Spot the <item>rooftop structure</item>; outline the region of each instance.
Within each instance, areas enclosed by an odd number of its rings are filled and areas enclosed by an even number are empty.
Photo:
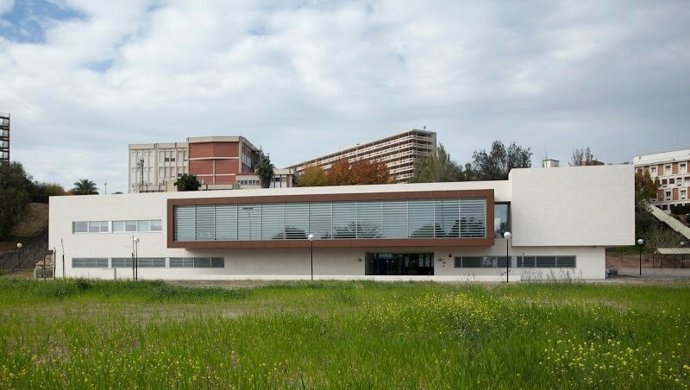
[[[386,164],[392,177],[399,183],[406,183],[412,178],[414,170],[414,163],[419,159],[436,153],[437,143],[436,132],[414,129],[399,134],[351,147],[287,167],[300,173],[309,166],[320,166],[327,170],[331,167],[333,163],[341,159],[346,158],[351,162],[365,159],[381,161]]]

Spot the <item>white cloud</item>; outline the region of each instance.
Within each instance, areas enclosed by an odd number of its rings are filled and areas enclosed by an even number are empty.
[[[574,148],[589,146],[605,161],[623,161],[635,154],[688,142],[684,125],[690,118],[682,102],[690,100],[685,85],[690,85],[690,39],[685,31],[690,15],[685,1],[650,4],[586,3],[571,1],[522,4],[432,1],[415,4],[390,0],[321,3],[233,1],[101,2],[66,0],[64,5],[82,12],[86,17],[48,24],[45,44],[22,44],[0,37],[0,110],[13,114],[13,154],[37,178],[69,185],[82,176],[108,185],[109,191],[125,190],[128,143],[180,141],[191,135],[243,135],[269,152],[276,165],[284,166],[343,147],[424,125],[436,131],[454,158],[466,163],[474,150],[488,147],[493,139],[513,140],[534,150],[535,160],[547,155],[566,160]],[[644,137],[650,130],[660,130],[670,137]],[[617,146],[626,138],[627,150]]]

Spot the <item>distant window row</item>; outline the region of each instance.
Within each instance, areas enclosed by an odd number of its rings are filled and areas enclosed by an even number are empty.
[[[162,229],[162,220],[127,220],[125,221],[77,221],[72,223],[73,233],[107,233],[112,231],[113,233],[126,232],[160,232]]]
[[[138,267],[145,268],[224,268],[224,257],[172,257],[168,258],[160,257],[141,257],[137,259],[138,263]],[[72,268],[133,268],[133,259],[130,257],[121,257],[117,258],[72,258]]]
[[[576,256],[518,256],[516,257],[510,257],[510,268],[515,265],[519,268],[576,268]],[[506,256],[464,256],[462,257],[455,257],[455,268],[506,268]]]

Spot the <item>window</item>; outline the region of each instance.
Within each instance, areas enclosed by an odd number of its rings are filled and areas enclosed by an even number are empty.
[[[72,268],[108,268],[108,258],[72,258]]]
[[[667,179],[662,179],[661,182],[662,186],[668,185],[667,184]]]
[[[471,256],[467,257],[456,257],[454,264],[455,268],[506,268],[506,257],[504,256],[494,257],[496,256],[482,256],[474,257]],[[512,260],[511,265],[512,267]]]
[[[656,167],[651,167],[650,170],[651,174],[654,175],[656,174]]]
[[[224,268],[224,257],[170,257],[170,268]]]
[[[672,173],[671,169],[671,165],[666,165],[664,170],[665,174],[666,175],[670,175]]]
[[[503,234],[508,231],[510,231],[509,216],[510,208],[509,210],[510,203],[496,203],[494,206],[494,238],[503,238]]]
[[[675,184],[675,182],[674,178],[670,178],[668,182],[670,184]]]
[[[106,221],[80,221],[78,222],[73,222],[73,233],[105,233],[109,232],[109,223]]]
[[[671,198],[671,191],[666,191],[665,194],[666,200],[670,200]]]
[[[132,220],[130,221],[113,221],[113,232],[157,232],[162,230],[162,220]]]
[[[680,190],[680,195],[681,199],[685,199],[686,197],[686,190]]]
[[[249,205],[214,205],[174,206],[174,241],[209,241],[303,239],[311,232],[321,239],[436,238],[486,238],[486,199],[441,199],[435,200],[385,201],[356,201],[272,203]]]

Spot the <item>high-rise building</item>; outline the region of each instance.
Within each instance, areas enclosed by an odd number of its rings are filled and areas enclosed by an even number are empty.
[[[237,175],[253,173],[253,169],[260,156],[260,150],[250,143],[246,138],[239,136],[213,136],[209,137],[191,137],[187,139],[189,150],[189,172],[196,175],[201,182],[209,186],[233,186],[237,181]]]
[[[10,163],[10,114],[0,113],[0,165]]]
[[[658,190],[656,199],[651,200],[652,204],[657,206],[668,213],[672,205],[685,205],[690,204],[689,196],[690,188],[690,149],[682,149],[658,153],[634,156],[633,161],[637,173],[645,171],[649,172],[650,176],[659,180],[660,186]]]
[[[414,163],[419,159],[436,153],[437,143],[436,132],[414,129],[399,134],[344,149],[337,152],[314,158],[288,167],[288,169],[293,169],[298,173],[311,166],[319,166],[329,170],[333,163],[341,159],[346,158],[351,162],[365,159],[384,162],[387,166],[392,177],[399,183],[406,183],[412,178],[414,170]]]

